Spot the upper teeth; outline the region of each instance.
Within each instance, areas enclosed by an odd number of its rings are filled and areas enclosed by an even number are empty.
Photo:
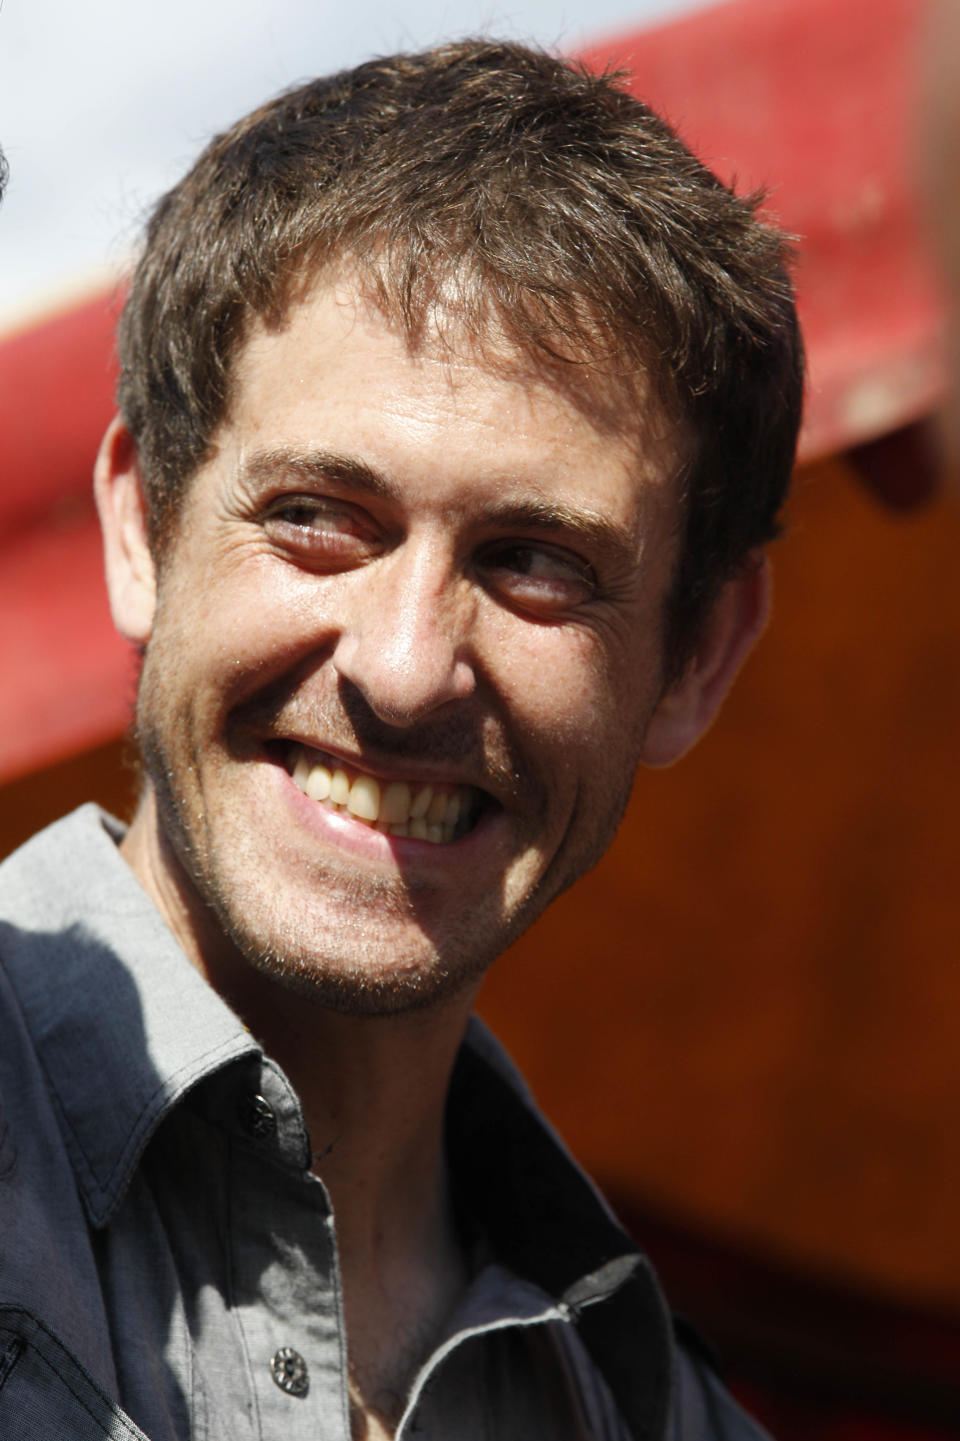
[[[447,844],[470,827],[470,814],[476,794],[471,787],[431,783],[411,783],[401,780],[381,782],[366,773],[354,772],[352,777],[345,767],[319,759],[317,753],[297,744],[290,749],[291,776],[302,792],[312,799],[347,811],[357,819],[395,836],[408,837]]]

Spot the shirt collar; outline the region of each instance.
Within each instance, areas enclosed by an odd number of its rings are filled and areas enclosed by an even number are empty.
[[[238,1019],[195,970],[117,849],[124,827],[89,804],[33,838],[0,867],[0,914],[14,924],[0,923],[0,951],[57,1106],[63,1137],[91,1223],[99,1227],[109,1223],[148,1140],[166,1113],[204,1076],[259,1048]]]
[[[499,1259],[519,1275],[541,1287],[577,1321],[579,1334],[606,1380],[634,1437],[663,1436],[672,1394],[672,1327],[666,1305],[649,1261],[619,1225],[605,1202],[533,1105],[525,1087],[493,1038],[475,1021],[459,1054],[452,1081],[448,1109],[448,1149],[457,1191],[466,1194]]]

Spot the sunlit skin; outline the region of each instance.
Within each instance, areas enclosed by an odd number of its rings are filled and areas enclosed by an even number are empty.
[[[349,1011],[415,1005],[474,980],[528,919],[604,851],[621,813],[661,684],[662,609],[674,562],[672,452],[653,424],[643,436],[602,432],[570,400],[510,357],[497,370],[435,345],[413,353],[378,313],[326,288],[275,334],[256,333],[239,363],[232,419],[217,438],[217,453],[192,482],[175,545],[162,573],[142,681],[137,723],[155,785],[164,769],[176,779],[159,785],[162,820],[176,852],[151,857],[152,883],[197,926],[195,892],[213,903],[221,926],[285,974],[319,987],[327,1001]],[[443,848],[389,838],[306,800],[289,781],[283,744],[300,741],[378,777],[467,783],[483,793],[487,809],[470,835]],[[209,928],[194,949],[205,968],[230,943]]]
[[[343,279],[296,307],[279,330],[255,329],[237,362],[232,403],[209,460],[192,479],[174,543],[158,574],[146,544],[134,447],[119,424],[107,434],[97,472],[113,610],[121,632],[146,650],[137,721],[149,778],[123,852],[196,966],[239,1012],[299,1087],[316,1151],[334,1147],[320,1167],[335,1202],[353,1356],[367,1397],[397,1391],[463,1282],[441,1155],[443,1097],[456,1048],[482,972],[526,924],[604,852],[621,817],[637,762],[669,763],[702,731],[764,618],[765,579],[758,569],[728,588],[685,679],[664,693],[661,632],[679,532],[678,437],[639,387],[622,427],[490,339],[482,355],[455,327],[414,347]],[[287,751],[297,742],[380,779],[468,784],[483,796],[476,827],[448,846],[386,835],[305,797],[290,778]],[[383,1316],[402,1340],[385,1356]]]

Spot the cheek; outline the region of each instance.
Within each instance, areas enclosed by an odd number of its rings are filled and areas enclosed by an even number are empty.
[[[516,704],[528,721],[537,752],[532,758],[555,793],[578,790],[578,809],[619,812],[628,796],[642,752],[643,740],[660,695],[660,652],[639,634],[635,645],[602,643],[595,634],[578,634],[573,643],[551,643],[538,646],[516,677]]]
[[[193,577],[162,595],[153,640],[170,658],[173,674],[206,692],[218,691],[226,708],[285,674],[305,659],[321,659],[334,634],[335,581],[319,595],[316,582],[278,565],[269,556],[262,556],[209,568],[199,582]]]
[[[575,756],[602,745],[616,729],[617,713],[623,703],[614,680],[619,669],[593,633],[574,627],[535,627],[518,622],[501,627],[490,650],[495,668],[494,685],[515,730],[520,729],[548,752],[551,762],[575,763]]]

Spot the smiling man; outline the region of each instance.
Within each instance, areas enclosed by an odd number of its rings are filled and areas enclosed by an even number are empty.
[[[144,786],[129,829],[87,807],[33,840],[0,870],[0,1092],[9,1115],[0,1155],[0,1433],[38,1438],[443,1438],[447,1441],[754,1436],[705,1362],[678,1342],[649,1267],[548,1129],[471,1006],[489,963],[610,844],[638,766],[672,763],[704,732],[766,617],[769,579],[763,557],[789,477],[799,416],[803,361],[781,239],[691,157],[664,124],[615,85],[518,47],[470,42],[365,66],[281,96],[217,139],[153,215],[120,329],[120,413],[104,440],[95,475],[114,621],[143,657],[136,716]]]

